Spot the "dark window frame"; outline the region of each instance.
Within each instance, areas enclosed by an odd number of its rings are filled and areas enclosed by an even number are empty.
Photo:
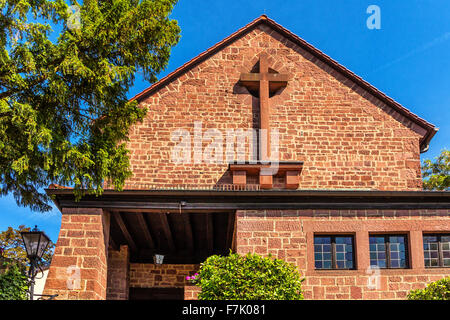
[[[444,262],[443,255],[441,237],[444,236],[450,236],[450,233],[428,233],[424,232],[422,235],[422,240],[424,244],[423,238],[427,236],[432,236],[437,237],[438,241],[438,259],[439,265],[437,266],[426,266],[425,263],[425,256],[424,259],[424,264],[425,268],[450,268],[450,266],[444,266],[443,263]],[[423,252],[425,252],[425,250],[423,247]]]
[[[410,269],[409,243],[409,238],[408,234],[402,233],[397,233],[399,234],[393,233],[384,234],[373,233],[369,233],[369,245],[370,243],[370,237],[384,237],[385,243],[386,267],[379,267],[377,268],[384,269]],[[404,237],[405,239],[405,267],[391,267],[391,253],[390,246],[389,237]],[[369,246],[369,256],[371,252]],[[369,265],[372,266],[370,262],[370,257],[369,260]]]
[[[334,270],[332,271],[341,270],[356,270],[356,257],[355,253],[356,249],[356,243],[355,235],[353,234],[314,234],[313,237],[313,247],[315,244],[315,238],[318,237],[330,237],[331,239],[331,254],[332,268],[317,268],[315,265],[316,260],[315,259],[315,247],[313,251],[314,255],[314,269],[322,271],[327,270]],[[338,268],[337,265],[336,260],[337,262],[336,255],[336,237],[351,237],[352,239],[352,257],[353,267],[351,268]]]

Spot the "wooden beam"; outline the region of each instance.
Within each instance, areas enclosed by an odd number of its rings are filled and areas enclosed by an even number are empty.
[[[164,213],[159,213],[159,215],[163,231],[167,240],[169,249],[171,251],[175,251],[175,246],[170,228],[167,217],[168,216]]]
[[[119,250],[119,248],[115,242],[110,235],[109,240],[109,246],[114,250]]]
[[[234,201],[217,199],[216,202],[210,202],[211,199],[205,200],[205,202],[189,203],[183,208],[183,212],[196,212],[200,213],[208,211],[216,213],[221,211],[226,212],[233,210],[268,210],[272,209],[276,210],[305,209],[340,209],[345,210],[368,209],[450,209],[450,202],[446,199],[442,200],[438,199],[432,202],[425,198],[407,199],[411,202],[399,202],[392,198],[378,199],[369,198],[361,199],[349,199],[345,202],[341,201],[337,201],[331,197],[321,199],[323,200],[307,198],[293,202],[297,199],[268,199],[274,202],[263,201],[267,199],[253,198],[253,202],[236,202],[236,197]],[[61,207],[69,207],[90,208],[95,207],[132,212],[159,212],[161,211],[179,213],[179,202],[152,203],[146,202],[99,201],[88,201],[62,200],[60,203]]]
[[[234,212],[230,212],[228,218],[227,232],[226,239],[226,246],[227,250],[232,249],[233,251],[233,240],[235,228],[235,219],[236,213]]]
[[[211,213],[207,213],[205,214],[206,224],[206,235],[207,245],[208,255],[213,253],[214,247],[214,243],[213,226],[213,222]]]
[[[209,198],[216,197],[228,196],[234,199],[238,196],[249,196],[262,195],[266,197],[271,195],[274,196],[290,198],[297,196],[321,196],[326,195],[330,197],[349,197],[353,196],[364,197],[390,197],[415,198],[420,197],[443,198],[450,199],[450,194],[446,191],[390,191],[368,190],[297,190],[293,191],[279,190],[272,190],[268,192],[243,191],[227,192],[212,190],[127,190],[121,191],[105,190],[101,196],[86,195],[82,199],[105,199],[110,200],[129,199],[132,197],[140,197],[145,196],[146,201],[149,201],[149,197],[164,196],[172,199],[177,196],[182,196],[185,201],[187,196],[193,197],[201,195]],[[45,189],[49,195],[66,196],[74,200],[73,190]],[[284,164],[295,163],[300,164],[304,162],[280,161],[280,164]],[[62,198],[57,200],[63,200]]]
[[[136,216],[137,220],[142,232],[144,235],[145,239],[151,249],[155,247],[154,242],[149,230],[149,227],[144,217],[143,213],[137,213]]]
[[[193,237],[192,226],[190,220],[190,215],[187,213],[182,213],[182,217],[183,217],[185,231],[186,237],[187,238],[186,241],[188,251],[191,252],[194,250],[194,241]]]
[[[132,251],[136,251],[137,249],[137,247],[134,241],[125,224],[121,216],[120,212],[117,212],[113,214],[114,218],[127,242],[128,245]]]

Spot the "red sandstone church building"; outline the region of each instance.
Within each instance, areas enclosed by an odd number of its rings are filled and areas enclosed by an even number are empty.
[[[295,264],[305,278],[304,293],[306,299],[404,299],[411,289],[422,288],[428,283],[450,275],[450,192],[422,191],[420,153],[426,151],[437,128],[411,112],[311,45],[265,16],[262,16],[185,64],[133,98],[149,110],[145,120],[131,128],[129,145],[131,166],[134,174],[123,191],[106,190],[101,197],[87,196],[76,202],[70,189],[55,187],[48,189],[62,213],[62,223],[44,294],[58,294],[57,299],[195,299],[199,290],[186,282],[185,277],[193,274],[208,256],[230,252],[269,254]],[[272,162],[272,139],[259,139],[248,154],[257,149],[257,161],[242,161],[228,151],[221,161],[202,161],[212,136],[205,137],[207,131],[224,134],[214,150],[225,150],[225,133],[246,131],[255,132],[277,130],[277,160]],[[180,141],[193,152],[184,153],[182,161],[173,158],[173,153]],[[154,263],[155,254],[165,255],[162,264]],[[190,139],[196,134],[204,137],[200,144]]]

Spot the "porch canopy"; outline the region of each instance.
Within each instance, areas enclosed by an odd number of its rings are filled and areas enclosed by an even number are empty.
[[[46,189],[48,194],[53,196],[58,209],[67,208],[100,208],[111,213],[109,243],[112,248],[116,249],[121,245],[128,245],[130,252],[130,262],[153,263],[153,255],[159,253],[165,255],[164,263],[198,264],[213,254],[226,255],[233,247],[233,234],[235,230],[235,214],[237,210],[299,210],[303,209],[324,210],[346,209],[350,210],[371,209],[445,209],[450,207],[450,193],[437,191],[384,191],[362,190],[185,190],[178,189],[162,190],[129,190],[121,191],[105,190],[101,196],[87,195],[77,202],[72,189]]]

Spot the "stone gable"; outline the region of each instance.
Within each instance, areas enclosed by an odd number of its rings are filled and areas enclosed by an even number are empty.
[[[226,164],[176,164],[171,161],[171,153],[177,142],[171,140],[171,133],[177,129],[185,129],[193,135],[194,121],[202,121],[203,132],[212,127],[224,132],[228,129],[247,129],[256,128],[259,120],[258,99],[249,94],[247,89],[238,84],[240,74],[251,70],[257,62],[260,52],[268,52],[270,68],[290,75],[289,85],[270,99],[270,126],[280,131],[280,161],[304,161],[304,167],[300,179],[300,189],[321,188],[366,188],[384,190],[421,190],[419,141],[422,136],[405,126],[408,120],[362,89],[275,31],[265,25],[261,25],[191,69],[145,99],[140,103],[149,109],[146,119],[131,130],[129,147],[131,151],[131,164],[134,175],[129,184],[156,184],[168,187],[187,185],[210,187],[218,183],[231,183]],[[204,141],[204,149],[210,141]]]

